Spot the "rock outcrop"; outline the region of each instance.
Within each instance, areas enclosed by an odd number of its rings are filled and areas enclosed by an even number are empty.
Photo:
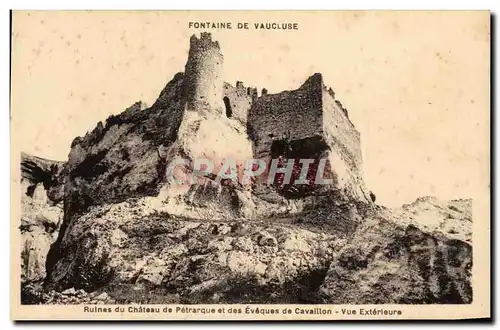
[[[21,160],[21,222],[19,227],[21,234],[21,281],[26,282],[43,280],[46,275],[45,263],[47,255],[51,245],[57,237],[63,214],[61,201],[63,197],[64,171],[64,163],[47,160],[22,153]]]
[[[339,253],[335,261],[331,264],[320,290],[322,296],[325,302],[337,304],[429,304],[440,303],[449,304],[472,303],[471,269],[472,265],[472,246],[467,242],[434,232],[426,232],[413,224],[403,225],[397,221],[380,218],[367,218]],[[436,223],[440,219],[433,218]],[[462,227],[468,227],[466,222]]]
[[[343,244],[343,239],[336,235],[308,230],[297,225],[291,220],[282,219],[271,221],[267,219],[250,221],[240,220],[213,221],[179,218],[148,207],[145,201],[121,203],[93,209],[78,220],[61,247],[72,252],[58,261],[49,279],[52,284],[51,288],[61,291],[69,287],[91,291],[107,287],[135,286],[137,290],[147,291],[153,288],[164,288],[186,302],[243,301],[247,299],[264,302],[267,296],[260,296],[252,291],[271,293],[283,301],[288,294],[284,288],[293,286],[295,281],[318,281],[308,277],[323,277],[338,250]],[[302,300],[306,301],[310,284],[303,284]]]

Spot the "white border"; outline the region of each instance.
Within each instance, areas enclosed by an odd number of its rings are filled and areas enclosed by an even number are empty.
[[[9,236],[10,228],[10,163],[7,159],[10,154],[9,118],[10,50],[9,44],[10,24],[10,16],[9,9],[74,9],[83,10],[91,8],[96,10],[103,9],[164,9],[187,10],[202,9],[206,10],[229,9],[234,10],[239,9],[264,10],[283,9],[321,9],[336,10],[375,9],[379,10],[412,9],[421,10],[426,9],[443,10],[488,9],[497,14],[500,2],[496,0],[452,1],[423,0],[415,1],[399,1],[381,0],[377,1],[361,0],[351,0],[341,3],[335,2],[327,3],[323,0],[291,1],[286,1],[286,5],[272,3],[268,0],[257,0],[229,3],[221,0],[199,1],[192,1],[186,0],[175,2],[155,1],[146,0],[136,1],[122,0],[118,2],[109,0],[65,1],[45,1],[41,3],[32,0],[18,1],[7,0],[2,1],[0,15],[1,27],[0,40],[5,50],[1,53],[0,68],[2,89],[1,93],[2,109],[0,119],[0,152],[2,156],[0,190],[0,208],[2,215],[1,245],[3,270],[0,274],[0,280],[2,296],[1,305],[2,316],[0,325],[2,329],[12,329],[15,325],[10,321],[9,276],[10,240]],[[270,326],[267,324],[239,324],[227,323],[226,326],[233,327],[249,326],[254,327]],[[224,325],[204,323],[186,325],[182,327],[218,327]],[[295,326],[309,326],[313,324],[275,324],[274,326],[288,327]],[[363,323],[365,327],[382,327],[387,325],[382,323],[372,324]],[[323,324],[323,326],[333,327],[346,326],[340,324]],[[162,327],[178,327],[178,324],[161,324]],[[499,95],[498,86],[494,86],[493,95]],[[492,203],[500,205],[498,194]],[[110,325],[91,325],[96,328],[103,328]],[[138,327],[143,328],[149,326],[144,324],[133,324]],[[430,329],[439,326],[427,324],[425,326]],[[407,327],[413,324],[398,324],[399,327]],[[39,326],[49,327],[53,324],[40,324]],[[74,324],[78,329],[86,324]],[[499,144],[497,140],[495,151],[498,152]],[[498,297],[498,284],[494,293]],[[498,238],[498,224],[495,233]],[[498,126],[498,113],[495,122]],[[114,326],[123,326],[123,324],[114,324]],[[362,326],[357,324],[354,328]]]

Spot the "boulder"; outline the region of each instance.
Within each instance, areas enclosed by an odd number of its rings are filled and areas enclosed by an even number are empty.
[[[472,247],[468,242],[437,233],[432,233],[424,231],[413,224],[402,225],[390,220],[378,218],[373,218],[360,225],[349,243],[340,251],[338,256],[330,266],[320,290],[320,294],[324,303],[339,304],[465,304],[472,302],[471,268],[472,264]]]

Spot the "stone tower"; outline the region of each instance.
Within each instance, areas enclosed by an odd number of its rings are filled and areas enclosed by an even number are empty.
[[[186,100],[186,110],[191,111],[197,111],[201,113],[208,113],[222,115],[224,107],[223,98],[223,81],[221,76],[223,64],[223,55],[221,54],[219,45],[217,41],[212,41],[211,33],[202,32],[199,40],[194,34],[190,39],[190,46],[188,58],[185,68],[185,77],[184,84]]]

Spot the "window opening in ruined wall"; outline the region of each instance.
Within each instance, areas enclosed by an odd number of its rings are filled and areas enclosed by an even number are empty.
[[[226,116],[227,118],[231,118],[232,116],[232,109],[230,103],[230,101],[228,97],[224,97],[223,99],[225,106]]]

